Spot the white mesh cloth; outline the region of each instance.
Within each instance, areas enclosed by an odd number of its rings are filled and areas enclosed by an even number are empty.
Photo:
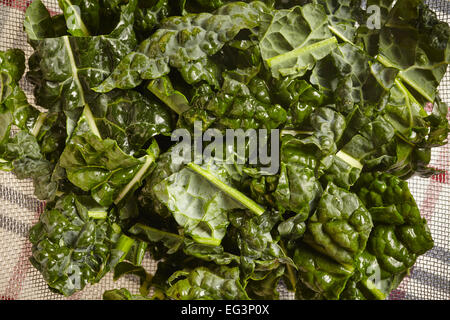
[[[33,184],[27,180],[18,180],[13,174],[0,171],[0,300],[11,299],[67,299],[50,291],[39,272],[29,263],[28,258],[31,254],[31,245],[27,238],[28,229],[37,221],[45,206],[33,196]],[[423,215],[428,221],[436,246],[417,261],[410,274],[391,295],[390,299],[450,300],[450,160],[450,145],[434,151],[431,166],[443,170],[444,174],[430,179],[413,178],[408,182]],[[19,48],[25,51],[28,56],[33,52],[27,43],[23,27],[24,12],[31,1],[23,0],[0,0],[0,50]],[[108,289],[126,287],[133,293],[138,293],[139,281],[132,277],[125,277],[114,283],[111,274],[95,285],[89,286],[83,291],[74,295],[68,299],[101,299],[104,291]],[[446,0],[433,0],[428,2],[442,20],[450,21],[450,2]],[[441,95],[445,102],[450,103],[450,73],[444,80],[440,89]],[[28,96],[30,102],[34,101],[30,84],[23,80],[21,84]],[[147,256],[143,265],[150,273],[155,270],[155,263]],[[58,11],[57,0],[43,0],[44,4],[51,10]],[[281,299],[290,299],[291,295],[282,290]]]

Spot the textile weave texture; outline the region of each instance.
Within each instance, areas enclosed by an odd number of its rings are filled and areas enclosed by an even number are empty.
[[[44,208],[44,203],[36,199],[31,181],[17,179],[13,173],[0,172],[0,300],[15,300],[80,299],[88,300],[101,299],[104,291],[109,289],[126,287],[133,293],[139,293],[139,280],[131,276],[122,278],[115,282],[109,274],[100,283],[88,287],[83,291],[68,298],[51,292],[40,274],[30,263],[28,259],[31,254],[31,244],[28,240],[28,231],[37,221]],[[437,150],[433,153],[431,166],[443,171],[441,175],[429,179],[413,178],[408,182],[423,215],[428,221],[436,246],[424,255],[420,257],[411,272],[389,298],[395,300],[450,300],[450,144]],[[23,27],[24,13],[31,1],[21,0],[0,0],[0,50],[19,48],[25,51],[27,56],[31,55],[32,49],[27,43]],[[441,20],[450,21],[450,0],[432,0],[427,2]],[[450,104],[450,72],[442,83],[440,91],[444,101]],[[33,103],[32,86],[23,79],[21,86],[26,92],[30,102]],[[148,255],[144,261],[144,267],[152,274],[157,266]],[[44,4],[52,11],[59,12],[56,0],[43,0]],[[291,299],[292,295],[281,288],[281,299]]]

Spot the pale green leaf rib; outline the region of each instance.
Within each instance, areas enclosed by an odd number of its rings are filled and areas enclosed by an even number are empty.
[[[258,215],[262,215],[265,211],[261,206],[251,199],[236,189],[229,186],[220,180],[208,171],[193,163],[189,163],[188,167],[205,178],[221,190],[234,199],[246,207],[253,212]]]

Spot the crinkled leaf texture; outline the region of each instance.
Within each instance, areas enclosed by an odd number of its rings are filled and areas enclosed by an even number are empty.
[[[196,63],[219,52],[226,43],[234,39],[241,30],[250,30],[259,27],[262,12],[267,9],[262,2],[253,2],[249,4],[238,2],[233,2],[223,6],[213,13],[190,14],[185,16],[171,17],[163,21],[157,31],[141,43],[138,50],[129,54],[124,58],[111,75],[102,84],[93,89],[98,92],[107,92],[115,88],[129,89],[137,86],[145,79],[156,79],[168,74],[171,68],[182,69],[188,64]],[[197,64],[199,68],[203,67]]]
[[[416,203],[409,190],[408,183],[396,177],[385,173],[367,173],[362,176],[358,186],[359,187],[358,194],[369,210],[375,223],[375,227],[369,241],[369,249],[377,258],[381,267],[387,271],[394,273],[404,272],[412,266],[418,255],[422,255],[433,247],[434,243],[425,219],[421,217],[420,212]]]
[[[326,256],[304,245],[300,245],[295,251],[293,259],[298,269],[298,275],[299,281],[297,281],[296,295],[297,299],[306,300],[320,300],[324,299],[331,300],[338,300],[347,282],[352,275],[353,270],[347,268]]]
[[[29,105],[26,97],[19,85],[19,81],[21,80],[25,70],[25,55],[23,51],[18,49],[12,49],[5,51],[0,51],[0,139],[0,157],[2,152],[2,145],[10,138],[11,126],[15,125],[20,129],[28,131],[32,131],[36,121],[39,116],[39,111]]]
[[[351,266],[357,256],[361,254],[365,247],[373,226],[373,224],[371,216],[361,201],[355,194],[340,188],[336,187],[333,183],[329,183],[320,200],[316,211],[310,218],[307,223],[307,231],[304,239],[309,245],[340,263]]]
[[[101,137],[107,138],[115,140],[123,151],[131,155],[139,154],[145,147],[153,137],[160,135],[169,135],[173,127],[171,114],[168,108],[161,104],[155,99],[149,98],[133,90],[121,91],[123,90],[116,90],[106,94],[101,94],[89,104],[95,123]]]
[[[107,271],[111,270],[118,261],[122,260],[133,243],[133,240],[121,234],[119,226],[114,224],[108,217],[108,208],[102,207],[89,197],[69,194],[58,200],[47,208],[41,216],[39,221],[30,231],[29,239],[33,245],[30,261],[42,274],[51,289],[59,293],[69,296],[83,289],[86,285],[98,282]]]
[[[179,271],[173,274],[169,279],[170,287],[167,291],[168,296],[174,299],[181,300],[248,300],[248,296],[240,282],[239,275],[239,268],[234,268],[220,267],[213,270],[206,268],[200,267],[190,271]]]
[[[70,135],[84,107],[95,97],[95,93],[89,90],[90,87],[95,87],[108,77],[115,67],[127,53],[134,49],[137,43],[133,28],[135,0],[123,8],[121,18],[115,29],[110,34],[90,37],[80,37],[70,36],[52,37],[51,31],[48,35],[44,32],[41,36],[49,36],[31,41],[35,50],[29,61],[30,69],[26,77],[36,86],[34,92],[38,105],[55,112],[65,112],[68,119],[67,124],[67,130]],[[27,11],[27,17],[32,16],[35,12],[33,7]],[[28,32],[32,32],[36,29],[27,29]],[[37,36],[33,33],[32,38]]]
[[[60,160],[61,167],[66,170],[68,179],[76,186],[85,191],[90,191],[94,199],[104,206],[108,206],[114,203],[118,203],[137,188],[154,167],[154,163],[159,154],[159,148],[155,140],[152,142],[145,155],[140,158],[136,158],[124,152],[119,146],[116,140],[107,138],[103,140],[100,135],[91,112],[88,106],[82,115],[74,132],[71,138],[67,143]]]
[[[277,128],[285,122],[287,118],[287,113],[285,109],[278,104],[274,104],[261,93],[261,88],[267,86],[262,79],[256,77],[252,79],[248,85],[233,78],[226,76],[220,92],[214,92],[209,86],[204,86],[198,90],[198,96],[195,97],[192,102],[193,107],[186,111],[182,115],[182,119],[187,126],[193,127],[196,121],[202,121],[205,129],[209,127],[239,129],[260,129],[264,128],[269,130]]]

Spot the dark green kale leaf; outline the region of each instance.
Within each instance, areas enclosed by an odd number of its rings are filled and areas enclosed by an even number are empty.
[[[433,143],[445,144],[447,139],[440,134],[447,131],[448,122],[444,124],[443,119],[445,106],[437,102],[434,117],[433,115],[420,118],[411,106],[398,104],[397,107],[393,105],[389,106],[391,114],[377,115],[372,121],[365,124],[343,147],[338,154],[353,166],[363,168],[367,171],[384,171],[406,179],[416,175],[424,177],[428,177],[436,173],[436,170],[428,167],[431,160],[431,147],[427,141],[430,137],[423,136],[425,130],[439,134],[431,139],[435,138],[439,140]],[[427,124],[419,128],[413,125],[414,121],[423,124],[426,118],[434,122],[434,128]],[[398,121],[405,123],[409,123],[408,127],[404,126],[395,119],[400,119],[402,112],[408,112],[409,120],[403,119]],[[408,140],[401,132],[411,133]],[[415,103],[419,110],[423,110],[421,106]],[[399,111],[400,115],[393,113]],[[416,141],[417,145],[412,142],[410,141]]]
[[[311,216],[307,222],[307,229],[305,234],[304,241],[317,250],[351,269],[356,258],[364,251],[370,234],[372,230],[373,224],[371,216],[359,198],[355,194],[337,187],[330,182],[320,199],[315,213]]]
[[[234,79],[229,75],[227,75],[220,91],[216,93],[211,88],[203,86],[198,89],[198,92],[191,103],[192,107],[181,115],[183,122],[189,127],[193,127],[196,121],[202,121],[205,130],[210,126],[222,129],[259,129],[264,128],[269,130],[277,128],[287,120],[287,111],[278,104],[273,104],[264,92],[264,87],[268,90],[263,80],[255,77],[247,84]]]
[[[103,300],[153,300],[150,298],[148,298],[141,295],[137,295],[131,294],[126,288],[122,288],[120,289],[116,289],[106,290],[103,294]]]
[[[35,132],[40,128],[35,128],[40,112],[29,105],[27,98],[19,85],[19,81],[21,80],[25,70],[25,57],[24,52],[18,49],[11,49],[0,53],[0,142],[0,158],[4,157],[5,145],[10,138],[11,128],[14,125],[23,130],[30,132]],[[8,162],[5,158],[1,166],[5,168],[9,165],[3,164]]]
[[[449,108],[448,104],[444,102],[440,96],[437,96],[436,100],[432,106],[433,109],[430,115],[428,115],[425,119],[430,125],[430,131],[427,138],[426,142],[426,146],[430,148],[439,147],[444,145],[448,143],[448,138],[450,130],[450,124],[448,120]]]
[[[55,172],[55,164],[53,164],[45,158],[35,137],[25,131],[20,131],[5,144],[5,151],[2,156],[4,160],[3,164],[9,164],[7,168],[11,168],[19,179],[33,179],[34,191],[37,198],[43,200],[52,200],[55,196],[58,189],[58,181],[57,172]]]
[[[288,10],[279,10],[274,12],[274,16],[268,28],[260,40],[261,55],[265,63],[272,73],[273,77],[278,78],[281,76],[303,76],[306,72],[314,67],[317,61],[322,59],[331,53],[337,44],[337,40],[332,34],[328,27],[328,18],[322,5],[308,4],[303,6],[296,6]]]
[[[338,46],[327,59],[322,60],[313,71],[311,78],[311,82],[316,85],[329,92],[328,94],[333,96],[335,101],[337,110],[347,116],[353,110],[355,105],[364,106],[368,105],[372,108],[382,109],[386,102],[389,96],[390,90],[394,85],[398,70],[386,67],[382,65],[360,48],[350,43],[343,43]]]
[[[360,176],[361,172],[361,168],[353,166],[346,161],[341,158],[337,155],[331,155],[322,159],[319,166],[318,171],[319,176],[320,174],[320,180],[323,185],[328,185],[329,181],[333,183],[337,186],[344,189],[348,189],[355,184]]]
[[[395,85],[390,92],[390,97],[384,111],[383,111],[385,119],[396,129],[396,134],[401,136],[403,139],[412,144],[422,146],[426,146],[426,141],[430,126],[426,119],[428,115],[424,109],[424,105],[417,101],[414,97],[403,84],[397,80]]]
[[[61,136],[51,123],[51,116],[40,112],[29,104],[26,96],[19,85],[25,69],[25,59],[23,51],[16,49],[12,49],[5,52],[0,52],[0,160],[0,169],[9,171],[13,170],[19,179],[32,178],[35,188],[35,194],[39,199],[48,200],[53,198],[57,189],[57,184],[52,177],[57,160],[47,158],[47,154],[56,151],[58,142]],[[12,126],[14,126],[20,131],[12,136]]]
[[[219,245],[226,232],[229,223],[227,215],[230,211],[238,208],[242,208],[239,204],[231,199],[220,190],[212,186],[210,182],[188,168],[185,168],[164,180],[153,188],[156,198],[167,207],[169,211],[173,214],[174,218],[184,230],[184,232],[197,242],[209,244]]]
[[[185,270],[178,271],[171,275],[168,281],[170,286],[166,293],[170,298],[178,300],[247,300],[249,299],[240,280],[239,268],[230,268],[223,266],[210,269],[203,267],[199,267],[193,270],[183,271]]]
[[[408,183],[390,174],[376,172],[378,173],[367,173],[362,175],[356,186],[356,191],[361,199],[365,204],[371,214],[375,227],[369,239],[368,250],[377,257],[379,263],[382,268],[392,273],[397,273],[404,272],[412,266],[418,256],[423,254],[432,248],[434,244],[429,228],[425,219],[421,217],[420,212],[414,199],[409,190]]]
[[[67,31],[74,36],[83,37],[95,36],[110,33],[120,19],[121,12],[125,6],[131,2],[133,13],[136,18],[133,23],[134,29],[138,38],[143,39],[149,36],[160,23],[165,18],[174,11],[168,0],[147,1],[145,0],[134,0],[130,1],[126,0],[73,0],[69,1],[65,0],[58,0],[59,6],[63,12]]]
[[[282,217],[275,211],[266,211],[263,215],[257,216],[248,211],[240,211],[236,210],[229,215],[231,226],[224,246],[227,245],[237,249],[240,256],[240,262],[241,278],[244,284],[251,284],[254,288],[267,285],[266,281],[272,281],[276,282],[280,280],[281,276],[279,268],[283,268],[286,266],[293,267],[294,265],[291,259],[286,253],[278,242],[278,239],[271,233]],[[277,296],[276,288],[269,294]]]
[[[101,137],[107,138],[115,140],[123,151],[131,155],[138,154],[149,142],[154,137],[161,134],[169,135],[173,129],[171,113],[167,108],[154,99],[148,98],[134,90],[122,91],[118,90],[105,94],[101,94],[89,104],[95,123],[99,131]]]
[[[152,187],[152,195],[166,207],[187,235],[197,242],[207,244],[219,245],[225,234],[229,223],[228,216],[232,210],[248,208],[260,216],[265,210],[252,200],[236,189],[232,188],[232,182],[229,174],[224,167],[211,162],[203,168],[192,163],[188,165]]]
[[[450,62],[450,28],[447,23],[439,21],[434,13],[420,0],[412,1],[402,0],[396,2],[389,14],[385,24],[379,31],[379,37],[377,59],[386,66],[395,68],[399,70],[399,77],[404,84],[411,87],[431,103],[435,100],[436,92]]]
[[[346,42],[354,42],[357,32],[358,26],[363,18],[362,1],[360,0],[313,0],[312,2],[323,5],[328,16],[329,24],[329,28],[337,37]]]
[[[226,252],[222,246],[218,245],[199,243],[194,241],[182,234],[178,234],[154,228],[142,223],[137,223],[128,230],[128,233],[146,243],[150,243],[150,250],[153,258],[157,259],[160,255],[164,256],[183,253],[187,256],[194,257],[202,261],[211,262],[211,261],[219,265],[226,265],[239,263],[239,256]]]
[[[137,223],[128,230],[129,234],[141,240],[151,244],[157,243],[161,244],[164,248],[164,255],[170,255],[176,253],[179,249],[183,247],[185,239],[182,235],[177,234],[163,230],[158,229],[154,228],[142,223]],[[154,258],[158,258],[156,253],[152,252]]]
[[[168,0],[159,0],[153,3],[155,4],[147,4],[148,1],[139,1],[138,6],[135,13],[135,29],[140,38],[146,38],[151,35],[155,28],[159,26],[163,19],[167,18],[170,14],[171,10],[171,5]]]
[[[123,8],[121,18],[116,27],[110,34],[90,37],[76,37],[72,36],[52,37],[49,33],[50,38],[34,39],[32,43],[35,50],[29,61],[30,70],[26,76],[35,86],[34,92],[37,104],[53,112],[64,112],[67,118],[67,131],[70,136],[84,107],[94,99],[96,94],[88,88],[98,85],[112,72],[115,67],[127,53],[134,49],[137,43],[133,28],[134,14],[133,1]],[[32,17],[35,12],[33,8],[27,10],[26,17]],[[35,35],[34,29],[26,29],[29,33],[30,38]]]
[[[97,34],[100,28],[101,21],[100,10],[100,4],[98,0],[58,0],[59,6],[63,12],[66,22],[68,32],[72,35],[78,37],[88,37]]]
[[[370,212],[375,225],[368,242],[366,250],[359,260],[358,270],[346,290],[346,299],[384,299],[392,290],[396,288],[416,261],[417,257],[423,254],[432,248],[434,243],[425,219],[421,215],[416,203],[409,190],[407,182],[396,177],[385,173],[365,173],[355,186],[355,190]]]
[[[346,267],[338,263],[334,260],[314,250],[303,244],[297,247],[294,252],[293,259],[298,269],[296,285],[296,298],[300,300],[338,300],[346,285],[353,273],[353,268]]]
[[[149,80],[156,79],[168,74],[171,68],[180,69],[185,68],[187,64],[195,64],[201,68],[201,64],[197,64],[220,51],[226,43],[234,39],[241,30],[251,30],[257,28],[260,23],[262,12],[267,9],[262,2],[253,2],[249,4],[239,2],[232,2],[221,7],[212,14],[208,13],[193,14],[184,16],[175,16],[164,20],[156,32],[141,43],[138,50],[127,55],[108,78],[102,84],[92,86],[96,92],[108,92],[115,88],[128,89],[136,87],[145,79]]]
[[[177,1],[171,3],[167,0],[158,0],[154,1],[138,0],[134,15],[135,15],[134,28],[137,36],[140,41],[149,37],[154,30],[160,25],[161,21],[171,15],[180,15],[181,11],[181,1]],[[102,28],[99,30],[109,30],[103,24],[106,23],[107,27],[119,19],[122,6],[127,4],[128,0],[100,0],[99,14],[102,20]]]
[[[156,167],[145,181],[145,184],[137,197],[142,208],[149,208],[151,212],[167,219],[171,214],[165,205],[158,200],[153,189],[157,185],[177,172],[179,172],[185,165],[182,157],[173,157],[173,148],[170,148],[169,150],[160,155],[156,163]]]
[[[159,147],[154,139],[150,146],[140,158],[136,158],[123,151],[119,146],[117,141],[109,138],[103,139],[96,124],[90,109],[86,107],[70,139],[67,143],[60,160],[61,167],[66,170],[67,177],[74,185],[87,192],[91,192],[92,196],[96,201],[105,206],[109,206],[114,203],[117,204],[139,187],[148,174],[153,170],[155,161],[159,155]]]
[[[280,265],[278,268],[274,269],[267,274],[266,274],[264,278],[260,280],[254,280],[250,279],[247,284],[245,289],[250,299],[255,300],[278,300],[280,295],[278,289],[280,281],[284,273],[285,269],[285,265]]]
[[[284,77],[279,79],[273,79],[270,83],[270,95],[273,101],[280,103],[285,108],[290,111],[290,121],[285,125],[286,129],[294,129],[299,128],[312,112],[316,108],[323,106],[329,102],[331,102],[325,93],[316,89],[313,85],[304,79],[292,77]]]
[[[346,128],[346,122],[343,115],[329,107],[317,108],[310,116],[308,124],[304,128],[311,133],[300,141],[304,144],[313,146],[318,150],[318,154],[321,158],[331,154],[335,154],[337,151],[337,144],[341,138]]]
[[[119,227],[109,215],[109,208],[99,206],[91,197],[68,194],[48,206],[38,222],[30,231],[29,239],[33,245],[31,262],[42,274],[51,289],[59,293],[69,296],[82,289],[88,284],[96,283],[119,262],[123,260],[134,243],[132,239],[124,235]]]
[[[376,257],[371,254],[366,250],[358,258],[355,272],[347,283],[346,287],[339,298],[345,300],[383,300],[388,297],[392,290],[396,289],[407,273],[405,272],[394,274],[388,272],[382,269],[378,263]]]
[[[281,155],[281,167],[277,185],[273,195],[274,206],[281,212],[291,212],[298,214],[306,219],[311,211],[315,208],[316,204],[322,193],[322,187],[315,175],[315,171],[318,164],[315,155],[308,148],[303,145],[301,141],[290,136],[286,136],[282,138]]]
[[[118,263],[114,268],[113,280],[116,281],[125,276],[133,276],[138,278],[140,282],[140,294],[143,296],[147,296],[149,293],[149,288],[150,290],[152,276],[146,271],[144,267],[139,264],[132,262],[124,261]],[[144,241],[139,244],[146,244]]]
[[[35,45],[35,41],[40,39],[58,37],[62,36],[67,35],[67,28],[65,19],[63,15],[56,15],[52,17],[50,13],[45,6],[41,0],[33,0],[30,4],[27,10],[24,21],[24,29],[27,35],[29,42],[33,45]]]

